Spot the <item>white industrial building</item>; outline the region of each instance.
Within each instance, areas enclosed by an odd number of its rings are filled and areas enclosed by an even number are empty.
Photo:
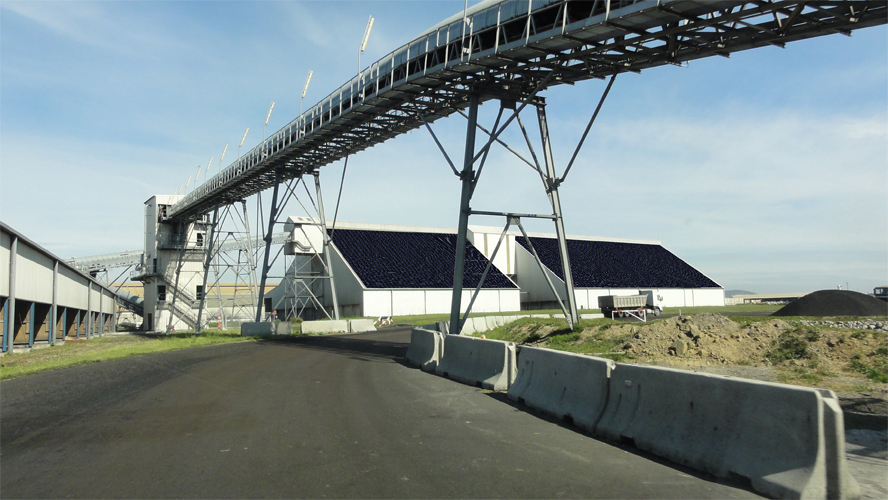
[[[339,222],[331,233],[330,259],[341,316],[390,316],[447,313],[451,307],[454,251],[456,246],[456,231],[442,228]],[[321,307],[330,314],[333,307],[332,292],[322,253],[322,228],[310,218],[289,217],[286,228],[292,236],[286,252],[295,258],[288,266],[288,275],[278,287],[265,295],[265,310],[276,310],[280,317],[292,312],[309,319],[326,317]],[[471,310],[478,312],[505,312],[520,310],[520,298],[517,284],[498,269],[492,268]],[[462,306],[465,310],[487,262],[487,258],[468,244]]]
[[[205,241],[209,224],[205,217],[187,224],[165,222],[165,213],[169,206],[181,199],[181,195],[156,195],[145,201],[145,244],[144,259],[133,274],[132,279],[142,282],[144,287],[144,330],[151,331],[185,330],[194,328],[197,320],[197,309],[203,296],[204,276],[203,260],[206,254]]]
[[[450,309],[456,230],[410,226],[337,222],[329,252],[334,286],[341,316],[388,316],[449,313]],[[637,294],[640,289],[653,290],[657,306],[672,307],[724,305],[724,288],[667,250],[657,241],[628,240],[567,236],[578,309],[597,309],[597,296]],[[528,233],[530,242],[539,254],[544,272],[532,254],[527,241],[517,231],[508,231],[481,290],[472,308],[472,312],[506,312],[530,309],[557,308],[557,302],[543,274],[547,274],[561,296],[565,288],[554,234]],[[281,318],[293,314],[312,319],[332,315],[333,302],[331,284],[322,253],[322,228],[311,218],[290,217],[286,229],[292,235],[286,253],[294,257],[288,265],[287,279],[266,295],[265,310],[275,310]],[[501,228],[469,226],[462,306],[464,311],[501,235]]]
[[[620,239],[567,235],[567,244],[573,279],[576,302],[579,309],[598,309],[598,296],[611,295],[635,295],[641,290],[652,290],[656,304],[661,307],[724,306],[725,300],[723,287],[663,247],[659,241]],[[514,278],[521,290],[522,309],[547,309],[558,308],[555,298],[526,240],[516,231],[508,231],[494,263]],[[551,233],[528,233],[530,242],[542,261],[543,268],[562,299],[565,290],[564,279],[555,235]],[[485,256],[490,257],[502,231],[501,228],[469,226],[469,239]]]
[[[3,223],[0,223],[0,311],[0,330],[2,334],[2,352],[9,352],[15,347],[32,347],[36,343],[64,342],[65,338],[87,338],[116,330],[117,297],[116,293]]]

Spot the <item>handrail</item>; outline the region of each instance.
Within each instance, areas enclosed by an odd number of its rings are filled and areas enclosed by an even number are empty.
[[[546,85],[557,85],[644,69],[769,45],[783,46],[786,42],[886,23],[887,3],[876,0],[859,0],[853,4],[861,16],[845,16],[852,0],[823,0],[814,8],[803,0],[787,0],[783,2],[751,2],[740,0],[597,0],[584,2],[568,0],[506,0],[482,3],[469,10],[465,19],[458,15],[411,40],[369,66],[170,207],[168,218],[180,218],[206,211],[207,199],[229,202],[222,194],[233,191],[240,198],[263,190],[273,182],[267,174],[271,168],[287,167],[291,178],[421,125],[414,111],[425,105],[436,113],[432,120],[451,114],[464,102],[460,100],[475,74],[511,71],[509,63],[516,68],[509,85],[532,88],[548,73],[561,72]],[[398,129],[388,134],[368,126],[376,118],[398,116]],[[346,146],[327,142],[319,153],[313,138],[324,140],[328,134],[349,134],[353,142]],[[411,105],[396,109],[400,114],[388,115],[401,96],[395,90],[404,85],[413,86]],[[446,84],[443,90],[430,85],[417,94],[418,80],[433,74]],[[328,125],[346,116],[352,116],[353,126],[332,132]],[[374,118],[351,115],[359,106]],[[780,16],[795,10],[802,13],[782,22]],[[496,59],[516,52],[520,58]],[[556,62],[572,62],[573,67],[560,67]],[[485,58],[493,65],[474,64]]]
[[[363,92],[370,87],[374,88],[370,95],[376,95],[380,90],[379,65],[388,59],[395,61],[403,55],[403,62],[381,76],[388,76],[393,84],[399,71],[404,70],[404,77],[396,81],[406,80],[409,73],[408,62],[442,47],[448,47],[458,41],[463,48],[467,38],[471,39],[475,33],[518,17],[525,17],[557,3],[567,4],[569,0],[533,0],[532,5],[526,0],[504,0],[471,15],[470,29],[457,40],[449,37],[454,33],[451,28],[462,25],[462,18],[440,27],[433,32],[425,33],[403,45],[368,66],[357,75],[322,99],[316,104],[236,160],[223,170],[178,201],[169,209],[170,217],[176,214],[177,207],[184,206],[213,190],[222,180],[227,178],[281,143],[285,137],[292,137],[294,128],[299,132],[297,141],[315,130],[314,122],[319,120],[318,126],[325,124],[324,106],[330,105],[334,96],[340,96],[340,108],[344,97],[348,98],[351,107],[364,102],[368,95]],[[618,3],[621,8],[640,2],[652,3],[652,0],[596,0],[589,16],[606,9],[605,20],[610,14],[610,3]],[[445,60],[444,65],[452,65],[464,62],[466,55],[461,52],[458,60]],[[520,4],[530,5],[530,9],[524,10],[515,8]],[[356,94],[351,93],[355,84],[360,89]],[[431,38],[435,36],[435,45],[431,48]],[[412,46],[417,50],[416,54],[409,53]],[[351,102],[353,94],[359,102]],[[311,130],[307,131],[307,124],[311,124]],[[501,18],[504,10],[507,17]],[[445,39],[441,46],[442,33]],[[490,16],[495,11],[498,16]],[[474,20],[480,21],[476,27]]]

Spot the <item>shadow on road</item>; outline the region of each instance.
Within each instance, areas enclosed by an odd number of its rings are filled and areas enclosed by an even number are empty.
[[[753,488],[750,480],[741,476],[730,478],[720,478],[708,473],[696,470],[636,448],[632,440],[617,442],[603,439],[582,428],[575,426],[570,418],[562,419],[535,409],[518,402],[509,399],[506,392],[485,391],[484,394],[491,398],[511,407],[516,410],[532,415],[537,418],[597,441],[618,447],[625,452],[676,470],[689,476],[719,484],[745,490],[757,494],[761,494]]]
[[[392,361],[407,365],[406,358],[406,353],[409,346],[409,336],[406,342],[388,341],[361,335],[344,335],[340,336],[311,336],[289,337],[259,340],[256,344],[280,347],[283,346],[302,349],[317,350],[347,356],[351,359],[374,362],[387,361]]]

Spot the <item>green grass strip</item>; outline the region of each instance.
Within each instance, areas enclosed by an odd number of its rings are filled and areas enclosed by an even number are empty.
[[[33,349],[29,352],[8,354],[0,358],[0,379],[4,380],[45,371],[90,363],[124,358],[137,355],[232,343],[254,341],[257,337],[242,337],[239,333],[214,331],[198,334],[180,334],[160,336],[128,335],[112,335],[85,340],[68,340],[66,343],[40,349]]]

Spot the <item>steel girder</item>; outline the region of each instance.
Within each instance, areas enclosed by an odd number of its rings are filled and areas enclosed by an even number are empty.
[[[533,3],[529,12],[506,12],[507,1],[473,13],[464,35],[454,38],[449,34],[462,19],[415,39],[379,61],[213,177],[169,209],[167,217],[173,220],[189,220],[274,186],[278,170],[287,181],[419,127],[469,107],[469,93],[478,93],[482,102],[493,99],[521,101],[544,81],[544,88],[644,69],[773,45],[782,46],[789,42],[888,23],[888,4],[883,0],[755,0],[599,0],[593,1],[551,0]]]

